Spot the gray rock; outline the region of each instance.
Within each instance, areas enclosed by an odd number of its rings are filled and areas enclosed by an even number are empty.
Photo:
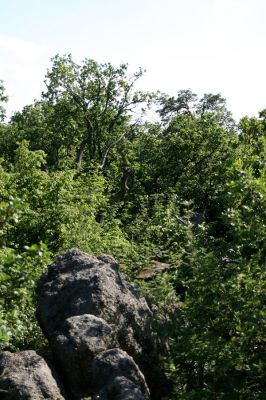
[[[133,357],[146,379],[154,399],[160,399],[165,382],[162,372],[160,357],[161,346],[152,331],[150,325],[150,320],[152,313],[145,300],[139,296],[133,285],[126,281],[119,271],[118,266],[113,258],[109,256],[94,257],[75,249],[66,252],[60,257],[48,268],[39,281],[37,288],[38,301],[37,316],[40,325],[60,363],[62,370],[68,380],[74,369],[83,371],[79,385],[86,388],[90,381],[90,364],[93,358],[101,350],[106,350],[115,346],[120,348]],[[98,342],[91,332],[98,327],[103,326],[103,333]],[[107,340],[107,333],[110,327],[110,340]],[[98,317],[94,320],[88,314]],[[87,394],[86,389],[84,389],[84,398]],[[69,351],[72,345],[74,351]]]
[[[51,340],[51,346],[55,356],[61,368],[75,398],[82,398],[88,396],[91,392],[91,365],[95,356],[104,351],[117,345],[111,326],[106,323],[103,319],[87,314],[83,314],[85,315],[69,317],[62,326],[61,334],[53,337]]]
[[[134,335],[130,328],[135,327],[143,330],[143,320],[152,314],[145,300],[140,297],[132,285],[125,281],[119,271],[118,266],[113,258],[109,256],[96,257],[90,256],[78,250],[69,250],[56,260],[43,275],[38,284],[38,298],[37,317],[44,332],[48,338],[52,336],[61,330],[62,323],[68,318],[72,316],[87,314],[91,314],[100,317],[117,328],[124,325],[125,321],[129,321],[128,333]]]
[[[56,375],[49,367],[43,358],[34,351],[25,351],[17,353],[12,353],[5,351],[0,354],[0,398],[6,400],[41,400],[45,399],[54,400],[62,400],[66,398],[61,385]]]
[[[150,396],[148,387],[147,386],[143,375],[134,361],[126,352],[118,349],[110,349],[110,350],[103,352],[96,356],[92,364],[92,369],[93,387],[100,399],[113,400],[148,400]]]

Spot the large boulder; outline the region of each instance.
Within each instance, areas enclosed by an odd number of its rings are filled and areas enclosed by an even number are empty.
[[[67,382],[75,398],[80,398],[88,396],[91,392],[92,384],[92,373],[91,366],[95,356],[109,348],[115,347],[118,345],[111,327],[102,319],[89,314],[83,314],[85,315],[69,317],[63,324],[59,334],[53,337],[52,342],[55,358],[63,368],[63,372],[67,379]]]
[[[46,399],[53,400],[62,400],[66,398],[64,394],[62,386],[59,381],[57,376],[53,370],[49,367],[43,358],[34,351],[26,351],[15,353],[5,351],[0,354],[0,398],[6,400],[42,400]]]
[[[162,347],[156,336],[152,331],[150,322],[153,315],[145,299],[141,298],[132,284],[125,280],[121,274],[117,264],[113,258],[109,256],[94,257],[75,249],[66,252],[53,263],[48,268],[39,281],[37,288],[38,301],[37,312],[37,317],[41,327],[49,342],[63,373],[69,382],[77,388],[84,388],[84,397],[90,391],[86,391],[91,381],[91,366],[94,359],[100,353],[115,347],[121,349],[131,356],[145,377],[154,399],[160,399],[165,382],[162,372],[160,356]],[[80,398],[81,394],[76,393],[76,388],[73,392],[74,398]],[[77,381],[75,375],[80,377]]]
[[[92,364],[92,373],[93,387],[100,399],[125,400],[148,400],[150,396],[148,387],[147,386],[143,375],[134,361],[126,352],[118,349],[110,349],[96,356]]]

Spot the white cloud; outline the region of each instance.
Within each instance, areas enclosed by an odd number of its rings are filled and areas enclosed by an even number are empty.
[[[0,34],[0,57],[1,61],[0,68],[0,79],[3,80],[9,100],[7,107],[6,107],[9,115],[13,112],[18,110],[27,104],[32,103],[34,99],[39,97],[43,88],[43,82],[46,70],[49,64],[49,60],[53,54],[47,46],[37,44],[33,42]]]

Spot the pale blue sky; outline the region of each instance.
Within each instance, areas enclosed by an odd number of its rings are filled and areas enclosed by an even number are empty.
[[[19,109],[40,96],[45,72],[50,64],[50,58],[56,54],[72,53],[75,60],[79,62],[86,57],[101,62],[111,62],[115,64],[127,61],[132,71],[140,66],[148,70],[138,85],[142,89],[161,90],[174,95],[178,90],[189,88],[198,94],[219,92],[227,99],[228,107],[237,119],[245,115],[255,115],[266,106],[266,54],[265,50],[266,34],[266,0],[260,0],[21,0],[0,0],[0,79],[4,80],[10,99],[8,108],[9,113]]]

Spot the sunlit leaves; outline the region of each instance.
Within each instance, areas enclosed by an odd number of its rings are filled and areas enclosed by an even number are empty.
[[[35,320],[35,283],[49,260],[49,254],[45,245],[33,245],[20,252],[4,247],[0,251],[1,258],[0,267],[0,339],[0,349],[5,348],[13,349],[22,348],[33,345],[37,346],[40,345],[39,338],[41,336],[40,331]]]

